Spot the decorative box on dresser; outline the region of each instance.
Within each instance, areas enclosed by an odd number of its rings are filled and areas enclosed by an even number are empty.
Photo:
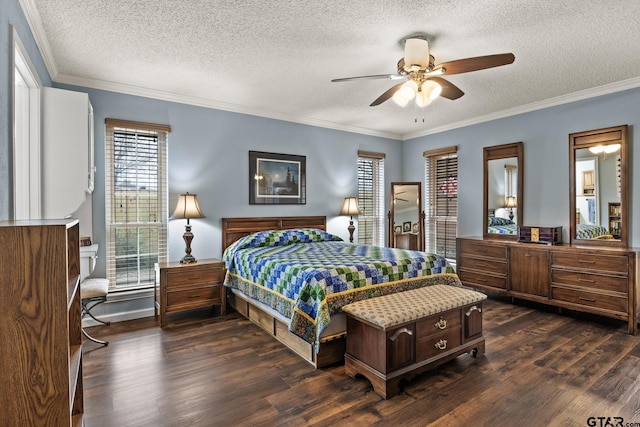
[[[629,334],[636,334],[637,324],[636,251],[627,248],[557,245],[551,246],[468,237],[457,238],[457,272],[464,285],[469,287],[578,311],[590,313],[627,321]]]
[[[78,220],[44,220],[40,221],[0,221],[0,313],[0,358],[2,365],[0,372],[0,421],[3,426],[78,426],[83,424],[82,334],[81,321],[79,226]]]
[[[220,315],[226,314],[226,293],[223,285],[224,275],[224,264],[221,260],[213,259],[202,259],[195,263],[183,264],[176,262],[158,263],[157,268],[157,274],[155,298],[155,306],[156,314],[160,316],[161,327],[167,326],[167,313],[177,312],[206,307],[220,306]]]

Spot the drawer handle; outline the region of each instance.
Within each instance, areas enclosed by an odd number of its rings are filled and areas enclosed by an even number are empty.
[[[397,330],[390,338],[391,341],[395,341],[398,337],[400,334],[405,333],[411,336],[413,335],[413,331],[408,329],[405,327],[402,328]]]
[[[446,328],[447,326],[447,322],[445,318],[440,317],[440,320],[433,325],[438,329],[442,330]]]
[[[474,305],[464,314],[468,317],[469,317],[473,311],[479,311],[477,312],[482,313],[482,309]]]
[[[192,295],[188,296],[189,299],[198,298],[202,295],[198,294],[196,295]]]
[[[578,299],[583,301],[592,302],[596,302],[596,300],[594,299],[584,297],[580,296],[579,295]]]
[[[588,264],[593,264],[597,263],[595,261],[579,260],[578,261],[579,263]]]
[[[476,281],[481,282],[487,282],[487,280],[485,279],[480,278],[476,278]]]
[[[533,255],[526,253],[528,254],[523,255],[526,257],[530,257]]]
[[[585,279],[579,278],[578,281],[582,282],[595,283],[595,280]]]
[[[435,343],[435,347],[438,349],[442,350],[446,349],[447,345],[447,340],[441,339],[439,342]]]
[[[486,267],[487,265],[486,263],[479,262],[478,261],[477,266],[483,267]]]

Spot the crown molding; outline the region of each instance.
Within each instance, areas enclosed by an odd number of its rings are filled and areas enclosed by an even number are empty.
[[[41,18],[33,0],[18,0],[34,38],[37,46],[39,49],[50,77],[53,81],[59,72],[49,43],[42,22]]]
[[[59,83],[96,89],[132,95],[178,103],[226,111],[284,121],[319,127],[391,139],[400,140],[400,135],[398,134],[336,123],[298,116],[287,115],[239,105],[217,101],[211,99],[179,94],[136,86],[100,80],[83,78],[64,74],[57,74],[55,81]]]
[[[580,91],[540,101],[527,104],[485,115],[480,116],[443,126],[433,128],[423,131],[407,134],[400,136],[402,141],[439,133],[455,129],[482,123],[508,117],[525,113],[574,102],[623,91],[640,87],[640,77],[630,79]]]

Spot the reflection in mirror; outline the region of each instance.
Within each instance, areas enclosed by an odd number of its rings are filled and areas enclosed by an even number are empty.
[[[512,239],[517,239],[518,228],[522,220],[522,186],[521,181],[523,157],[522,142],[489,147],[484,147],[484,228],[483,233],[484,237]]]
[[[571,170],[570,203],[571,212],[570,239],[572,243],[623,246],[627,245],[628,228],[626,224],[628,208],[626,200],[627,188],[626,155],[627,151],[626,126],[617,127],[579,133],[570,135],[570,166]]]
[[[422,251],[424,247],[423,216],[421,200],[421,183],[416,182],[391,183],[391,210],[389,213],[389,231],[388,246],[398,248]]]

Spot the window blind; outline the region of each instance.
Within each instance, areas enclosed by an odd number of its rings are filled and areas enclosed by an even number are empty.
[[[385,216],[384,195],[384,161],[385,155],[382,153],[376,153],[359,151],[358,156],[358,203],[360,210],[360,214],[358,218],[358,243],[360,244],[384,246],[384,220]]]
[[[155,263],[167,261],[167,226],[168,214],[167,197],[167,135],[171,128],[167,126],[107,119],[105,143],[106,151],[106,204],[105,208],[107,236],[107,277],[112,291],[153,286],[155,281]]]
[[[426,216],[426,234],[425,239],[427,251],[433,252],[455,261],[456,255],[457,212],[458,178],[458,164],[456,147],[424,152],[425,162],[425,186]]]

